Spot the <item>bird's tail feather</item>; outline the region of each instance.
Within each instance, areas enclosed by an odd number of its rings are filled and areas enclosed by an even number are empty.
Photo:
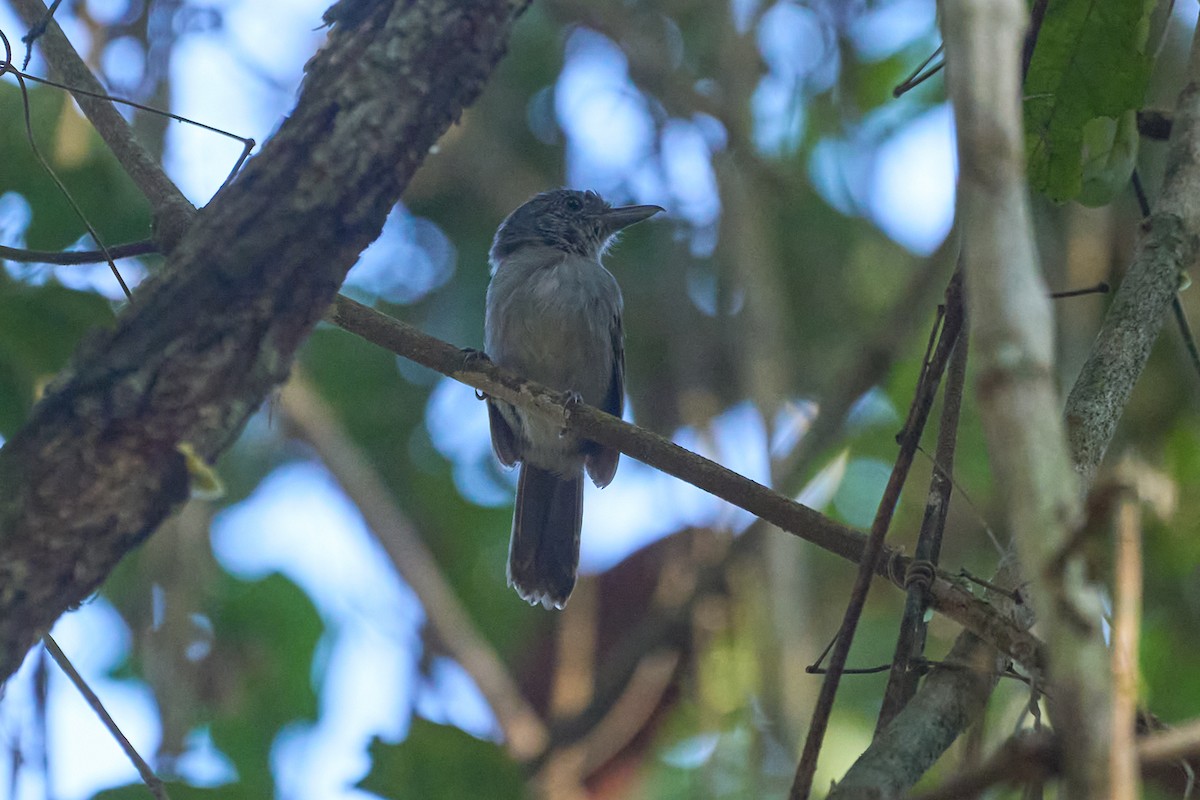
[[[526,602],[563,609],[575,584],[578,561],[582,512],[582,475],[566,478],[529,464],[521,464],[510,544],[508,568],[508,582]]]

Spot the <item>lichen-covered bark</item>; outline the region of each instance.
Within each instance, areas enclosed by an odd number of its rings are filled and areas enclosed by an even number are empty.
[[[25,425],[0,451],[0,682],[13,673],[31,644],[61,613],[93,592],[127,551],[145,538],[188,494],[188,476],[177,445],[187,442],[210,461],[233,440],[250,414],[285,376],[297,348],[325,311],[358,253],[377,236],[388,212],[435,141],[477,95],[504,48],[512,22],[525,3],[518,0],[419,0],[384,2],[342,2],[327,44],[310,63],[297,107],[259,156],[199,214],[170,257],[166,270],[141,289],[113,329],[97,333],[84,343]]]

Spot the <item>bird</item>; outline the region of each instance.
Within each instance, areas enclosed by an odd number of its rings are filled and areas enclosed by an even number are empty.
[[[559,189],[540,193],[513,211],[499,226],[489,253],[491,277],[486,296],[485,353],[493,362],[556,391],[620,417],[624,409],[625,378],[622,293],[615,277],[602,265],[602,257],[621,231],[664,210],[658,205],[613,206],[593,191]],[[506,468],[520,464],[508,557],[507,582],[529,604],[563,610],[575,585],[579,555],[584,471],[602,489],[614,479],[620,451],[572,435],[552,421],[489,396],[487,403],[491,440],[496,457]]]

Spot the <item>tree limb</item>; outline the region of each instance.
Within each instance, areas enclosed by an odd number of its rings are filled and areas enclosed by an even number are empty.
[[[861,560],[866,536],[708,459],[679,446],[661,436],[583,404],[565,402],[562,393],[551,391],[496,365],[343,296],[337,296],[329,319],[340,327],[408,359],[504,401],[544,414],[578,435],[606,445],[748,511],[783,530],[819,546],[855,564]],[[1042,666],[1042,643],[1018,624],[942,574],[937,575],[930,590],[933,607],[1033,670]],[[898,550],[885,546],[877,563],[877,574],[901,582],[908,561]]]
[[[1132,264],[1117,290],[1091,352],[1066,401],[1066,415],[1069,447],[1078,472],[1090,484],[1114,435],[1119,418],[1142,371],[1179,285],[1182,273],[1195,264],[1200,244],[1200,27],[1193,40],[1186,80],[1174,114],[1162,193],[1149,218],[1145,220]]]
[[[381,2],[357,2],[353,21],[336,23],[324,48],[311,60],[297,107],[266,146],[196,219],[170,255],[162,273],[148,280],[113,329],[96,333],[83,343],[24,425],[0,451],[0,681],[12,674],[33,642],[62,612],[92,593],[129,549],[143,540],[188,495],[188,476],[179,446],[185,443],[210,461],[230,443],[270,390],[284,379],[297,348],[323,314],[357,255],[380,231],[387,214],[436,140],[478,94],[503,52],[513,22],[526,3],[516,0]]]
[[[1010,531],[1031,587],[1038,623],[1045,632],[1053,694],[1052,713],[1057,729],[1071,733],[1061,740],[1065,770],[1061,796],[1070,800],[1107,796],[1107,732],[1110,683],[1107,652],[1101,630],[1102,603],[1077,554],[1062,558],[1079,515],[1079,490],[1068,459],[1066,438],[1053,376],[1053,316],[1033,240],[1025,179],[1019,56],[1028,14],[1023,0],[991,0],[972,3],[941,2],[948,67],[947,87],[954,106],[960,167],[958,216],[963,233],[963,250],[973,343],[977,344],[977,391],[990,457]]]

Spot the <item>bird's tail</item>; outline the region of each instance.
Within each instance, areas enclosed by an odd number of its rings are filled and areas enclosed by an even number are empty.
[[[523,463],[520,469],[509,554],[508,582],[526,602],[560,609],[564,607],[575,583],[578,562],[582,513],[582,473],[573,478],[564,478],[553,472]]]

